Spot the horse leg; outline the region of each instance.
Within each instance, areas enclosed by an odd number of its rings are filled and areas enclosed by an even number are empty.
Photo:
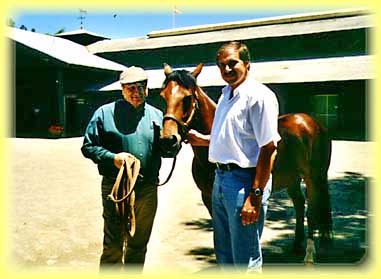
[[[318,219],[319,239],[319,249],[318,247],[319,254],[323,254],[329,251],[332,244],[332,224],[331,205],[328,184],[327,176],[322,173],[316,180],[317,185],[319,185],[319,205],[318,209],[319,213]]]
[[[201,192],[202,200],[208,211],[210,215],[211,217],[212,215],[212,201],[211,196],[209,192],[210,191],[203,191]]]
[[[318,253],[317,253],[320,257],[330,250],[332,243],[332,221],[330,201],[327,178],[323,176],[319,176],[312,179],[306,179],[308,203],[308,211],[307,215],[308,225],[308,240],[307,246],[310,244],[306,251],[305,263],[314,263],[316,259],[316,255],[314,239],[314,231],[319,230]]]
[[[308,233],[306,250],[306,254],[304,260],[304,264],[314,264],[316,261],[316,252],[314,238],[314,231],[317,225],[319,216],[318,210],[318,205],[319,199],[318,197],[319,193],[316,188],[309,176],[304,178],[307,190],[307,196],[308,204],[307,215]]]
[[[303,243],[305,238],[304,229],[304,218],[305,200],[304,196],[301,190],[300,185],[301,179],[297,176],[292,184],[287,188],[287,192],[293,203],[296,217],[295,238],[294,240],[293,251],[295,254],[300,255],[303,253]]]
[[[208,211],[210,215],[211,217],[212,215],[212,191],[214,179],[214,172],[209,172],[204,170],[200,164],[199,165],[195,159],[192,162],[192,172],[193,178],[197,186],[201,192],[201,194],[202,200]]]
[[[318,220],[319,238],[319,253],[328,251],[332,243],[332,221],[331,204],[328,183],[328,169],[330,164],[332,147],[332,143],[327,133],[322,131],[321,135],[315,145],[314,144],[313,152],[312,169],[311,169],[314,185],[318,192],[317,199],[318,206],[317,208],[319,216]]]
[[[196,184],[199,189],[201,192],[201,196],[202,200],[210,215],[211,217],[212,215],[212,198],[211,196],[212,192],[210,189],[210,187],[205,186],[205,184],[195,179]]]

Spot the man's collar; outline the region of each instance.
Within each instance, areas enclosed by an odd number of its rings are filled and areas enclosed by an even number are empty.
[[[142,104],[135,108],[133,105],[123,98],[121,99],[126,106],[130,109],[131,109],[137,112],[141,112],[144,111],[146,102],[144,101]]]
[[[239,94],[240,91],[248,82],[251,77],[250,76],[250,72],[248,72],[244,81],[233,90],[232,89],[232,88],[229,84],[227,87],[227,97],[229,100],[233,98],[234,98],[235,95]],[[230,95],[231,93],[232,97],[229,99]]]

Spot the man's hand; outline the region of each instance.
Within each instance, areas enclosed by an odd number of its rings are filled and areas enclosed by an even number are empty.
[[[270,176],[271,171],[276,152],[276,145],[272,141],[267,144],[261,147],[256,169],[256,175],[254,180],[253,187],[260,185],[266,185],[267,182]],[[262,196],[256,196],[252,193],[250,193],[245,202],[241,212],[242,224],[245,225],[251,224],[258,221],[261,207],[262,205]]]
[[[183,142],[188,143],[194,146],[209,146],[210,139],[210,135],[206,135],[202,134],[195,130],[191,129],[190,129],[187,135],[187,137],[185,141]]]
[[[120,152],[122,153],[117,153],[114,157],[114,165],[119,169],[121,168],[125,160],[127,160],[129,158],[133,158],[135,157],[131,154],[126,152]]]
[[[245,226],[246,225],[252,224],[258,221],[261,207],[262,203],[262,196],[256,197],[251,193],[250,193],[248,197],[246,199],[242,208],[241,213],[242,224]]]

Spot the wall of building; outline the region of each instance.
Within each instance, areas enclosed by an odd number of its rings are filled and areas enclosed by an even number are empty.
[[[244,41],[250,49],[252,62],[275,61],[318,58],[338,57],[368,54],[367,44],[368,36],[367,38],[368,29],[362,28],[353,30],[327,32],[310,34],[252,39]],[[154,69],[161,68],[164,62],[174,67],[184,67],[196,65],[199,63],[203,63],[207,65],[215,64],[216,52],[222,43],[218,43],[213,43],[184,46],[142,50],[131,50],[127,51],[98,53],[98,55],[110,60],[126,65],[137,65],[149,69]]]
[[[286,83],[268,84],[278,95],[281,113],[300,112],[310,113],[322,121],[331,131],[333,137],[340,139],[364,140],[370,138],[367,129],[368,118],[367,103],[370,96],[366,84],[367,80],[358,80],[336,81],[334,75],[331,80],[316,82]],[[251,53],[251,62],[258,62],[296,60],[367,55],[371,54],[368,48],[371,28],[360,28],[354,29],[287,36],[259,38],[244,40]],[[153,49],[98,53],[98,55],[125,65],[138,65],[147,69],[156,69],[161,68],[163,63],[167,63],[174,67],[185,67],[194,66],[199,63],[214,65],[216,51],[221,46],[220,42],[184,46],[168,47]],[[205,88],[215,100],[219,97],[221,87]],[[161,101],[157,98],[153,97],[158,106],[162,107]],[[152,95],[157,94],[159,90],[153,90]]]

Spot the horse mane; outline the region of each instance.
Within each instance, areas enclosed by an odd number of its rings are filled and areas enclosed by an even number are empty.
[[[197,85],[196,78],[189,71],[185,70],[175,70],[168,75],[167,75],[165,80],[164,80],[162,88],[166,87],[170,81],[174,81],[176,82],[187,89],[193,89],[197,87]]]

